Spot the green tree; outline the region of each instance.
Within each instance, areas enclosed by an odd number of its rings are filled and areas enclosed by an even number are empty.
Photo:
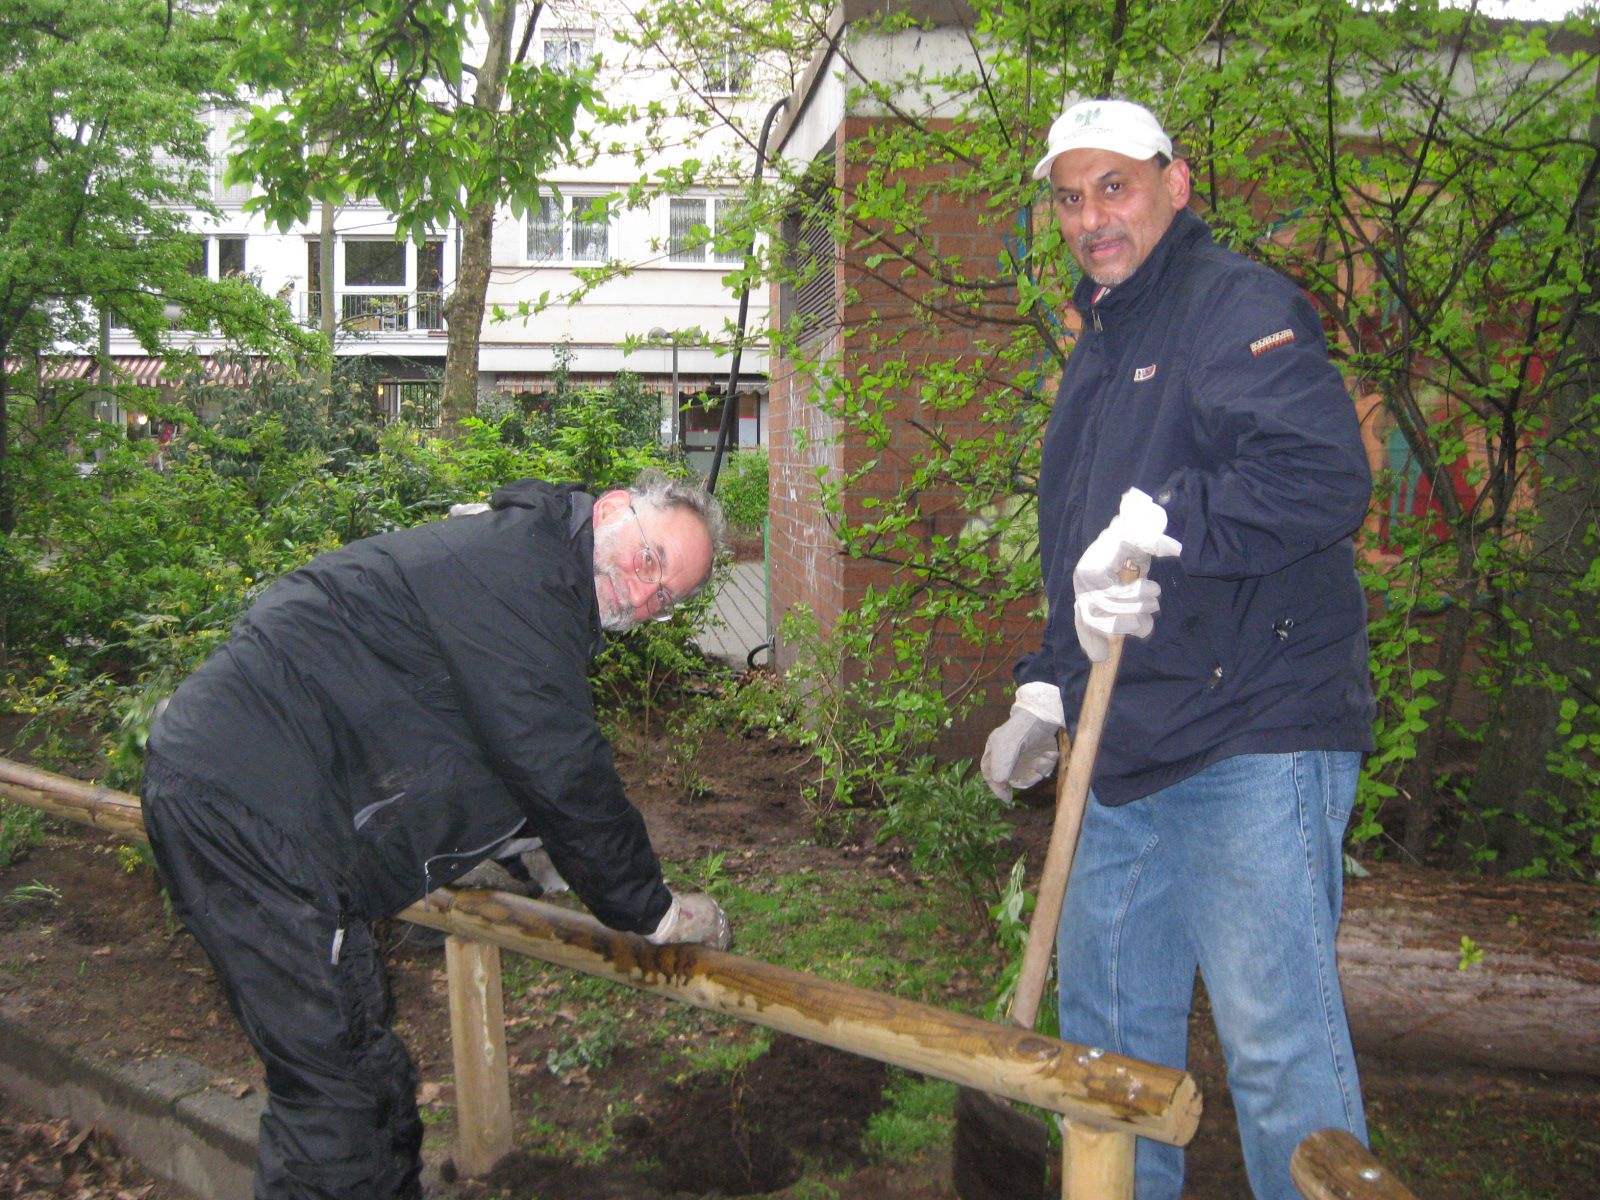
[[[211,6],[155,0],[11,0],[0,17],[0,276],[0,534],[14,530],[15,454],[49,444],[65,411],[29,383],[41,377],[32,365],[62,343],[93,344],[100,318],[112,313],[152,352],[167,348],[174,327],[225,333],[254,348],[282,348],[298,336],[286,310],[245,280],[210,281],[190,273],[201,244],[191,233],[182,206],[210,211],[204,108],[214,101],[220,61]]]
[[[1337,360],[1396,440],[1395,470],[1381,479],[1380,502],[1418,475],[1430,484],[1436,507],[1420,517],[1389,514],[1385,544],[1368,546],[1383,605],[1373,627],[1382,750],[1368,772],[1366,834],[1391,824],[1414,853],[1432,845],[1440,815],[1462,816],[1479,855],[1537,872],[1595,854],[1595,565],[1593,325],[1596,41],[1592,7],[1564,30],[1499,22],[1424,0],[1380,8],[1341,0],[1161,3],[978,0],[964,29],[919,29],[919,50],[885,77],[882,39],[918,25],[906,11],[858,19],[829,42],[858,120],[836,156],[790,167],[750,207],[786,233],[753,268],[793,295],[843,260],[844,299],[829,324],[786,322],[774,348],[832,423],[837,445],[805,448],[842,550],[882,561],[893,585],[847,621],[889,631],[908,617],[953,628],[981,644],[999,611],[1036,589],[1028,552],[1039,439],[1052,377],[1072,345],[1064,304],[1075,276],[1030,167],[1066,96],[1118,94],[1150,104],[1192,159],[1200,206],[1224,241],[1292,276],[1323,306]],[[715,0],[655,10],[661,37],[709,50],[720,33]],[[952,255],[932,232],[950,203],[964,205],[985,252]],[[977,330],[973,352],[955,358],[936,349],[942,329]],[[855,500],[886,474],[901,481],[892,497],[866,505]],[[974,515],[955,537],[950,514]],[[1468,785],[1481,746],[1487,769]]]
[[[1582,236],[1600,168],[1595,116],[1600,44],[1538,26],[1495,25],[1467,12],[1421,2],[1384,14],[1324,3],[1261,16],[1269,35],[1236,64],[1221,50],[1212,60],[1224,78],[1271,77],[1276,84],[1248,113],[1187,101],[1195,148],[1214,167],[1210,203],[1221,231],[1305,285],[1335,328],[1346,374],[1382,401],[1377,419],[1397,450],[1379,500],[1410,480],[1425,480],[1435,503],[1424,515],[1385,511],[1389,546],[1369,545],[1372,580],[1386,607],[1373,629],[1380,647],[1404,645],[1418,671],[1379,675],[1385,732],[1407,711],[1429,717],[1387,748],[1401,752],[1370,777],[1372,801],[1393,793],[1392,817],[1412,855],[1431,849],[1444,810],[1461,817],[1460,859],[1477,850],[1515,871],[1574,861],[1573,832],[1598,829],[1582,799],[1585,777],[1557,737],[1559,704],[1578,688],[1577,761],[1595,724],[1594,647],[1600,635],[1596,606],[1575,590],[1596,563],[1595,436],[1600,400],[1581,344],[1594,319],[1594,235]],[[1548,831],[1556,845],[1540,847],[1534,826]]]
[[[230,178],[257,180],[264,191],[252,204],[280,228],[308,220],[312,203],[339,204],[358,199],[376,200],[395,216],[398,234],[417,240],[453,219],[462,227],[462,243],[456,286],[445,305],[449,339],[442,400],[444,421],[451,427],[474,413],[477,401],[477,354],[489,277],[494,209],[507,202],[519,216],[536,197],[540,176],[570,148],[579,109],[597,106],[591,71],[582,65],[560,70],[529,59],[529,53],[543,4],[498,0],[239,0],[234,69],[263,98],[241,128]]]

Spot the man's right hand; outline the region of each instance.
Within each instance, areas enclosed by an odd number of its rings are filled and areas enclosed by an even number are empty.
[[[1059,691],[1051,684],[1029,683],[1021,687],[1008,719],[990,734],[980,764],[980,770],[991,790],[1002,802],[1010,803],[1014,789],[1027,788],[1045,778],[1055,768],[1057,757],[1057,733],[1061,728]]]
[[[1164,533],[1168,515],[1146,494],[1133,487],[1122,496],[1119,512],[1081,555],[1074,571],[1074,622],[1080,645],[1091,662],[1103,662],[1109,655],[1109,637],[1119,635],[1145,638],[1151,634],[1161,592],[1160,585],[1146,577],[1152,558],[1180,555],[1181,543]],[[1126,582],[1122,574],[1125,569],[1137,573]]]

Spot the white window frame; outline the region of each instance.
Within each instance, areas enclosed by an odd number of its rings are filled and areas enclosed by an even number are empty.
[[[243,267],[240,273],[245,277],[249,278],[251,268],[249,251],[250,247],[250,239],[247,234],[229,232],[209,235],[208,260],[208,271],[212,279],[226,278],[221,266],[221,251],[223,242],[237,242],[240,246]]]
[[[728,192],[704,192],[667,198],[665,216],[666,231],[664,242],[666,253],[664,266],[685,268],[700,267],[724,269],[742,264],[744,256],[728,251],[720,251],[713,244],[725,211],[737,202],[738,197]],[[673,223],[673,211],[678,205],[696,203],[703,205],[701,219],[694,221],[695,226],[704,225],[711,231],[712,238],[696,247],[681,250],[674,247]]]
[[[235,127],[242,119],[241,114],[225,107],[211,110],[208,116],[208,152],[210,159],[210,177],[213,201],[223,207],[238,207],[254,195],[254,184],[246,182],[227,185],[223,181],[229,163],[232,138]]]
[[[541,62],[548,69],[570,73],[579,70],[586,70],[592,65],[595,53],[595,32],[591,29],[553,29],[546,32],[541,39]]]
[[[735,45],[730,44],[713,51],[711,58],[701,60],[702,78],[707,94],[714,96],[734,96],[742,94],[748,85],[754,62],[747,53]]]
[[[585,223],[604,229],[604,244],[599,255],[586,254],[580,257],[575,253],[576,234],[579,223],[577,217],[585,213],[596,199],[607,197],[609,192],[593,190],[541,190],[537,200],[528,210],[525,225],[524,253],[529,263],[553,265],[586,265],[603,263],[612,257],[612,223],[608,216],[603,226],[590,222]],[[560,247],[557,253],[536,254],[532,242],[535,219],[541,214],[546,200],[560,205]]]

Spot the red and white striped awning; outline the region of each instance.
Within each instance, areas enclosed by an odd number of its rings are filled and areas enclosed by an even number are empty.
[[[555,390],[552,375],[537,373],[501,373],[496,376],[493,386],[497,392],[540,394]],[[694,396],[709,393],[720,394],[727,384],[727,375],[683,374],[677,377],[676,383],[680,396]],[[611,387],[615,376],[603,374],[573,374],[568,377],[568,389]],[[670,391],[673,381],[668,373],[643,373],[638,375],[639,381],[647,390],[662,393]],[[740,379],[740,391],[765,391],[765,378],[744,376]]]
[[[142,386],[175,386],[188,376],[191,368],[181,360],[170,365],[165,358],[151,356],[111,356],[108,361],[112,383]],[[93,379],[98,376],[99,360],[93,356],[80,355],[42,361],[41,376],[44,381],[54,383]],[[207,359],[199,359],[207,381],[241,385],[248,380],[249,367],[235,360]],[[21,364],[15,360],[6,360],[5,368],[9,373],[18,370]]]

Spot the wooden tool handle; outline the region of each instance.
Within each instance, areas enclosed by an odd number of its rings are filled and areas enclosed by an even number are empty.
[[[1010,1012],[1013,1023],[1031,1030],[1036,1022],[1071,865],[1087,801],[1094,764],[1123,647],[1122,635],[1111,636],[1108,658],[1092,666],[1076,730],[1058,788],[1055,820],[1040,880],[1021,969]],[[1064,753],[1069,739],[1063,730],[1060,739]]]
[[[1110,635],[1106,660],[1092,664],[1080,710],[1075,738],[1069,740],[1064,729],[1058,739],[1064,766],[1058,765],[1057,801],[1053,828],[1041,874],[1023,960],[1010,1011],[1010,1018],[1015,1025],[1032,1029],[1036,1023],[1068,879],[1090,789],[1093,769],[1123,649],[1124,636]],[[1139,570],[1130,563],[1121,570],[1122,582],[1131,582],[1139,577]]]

